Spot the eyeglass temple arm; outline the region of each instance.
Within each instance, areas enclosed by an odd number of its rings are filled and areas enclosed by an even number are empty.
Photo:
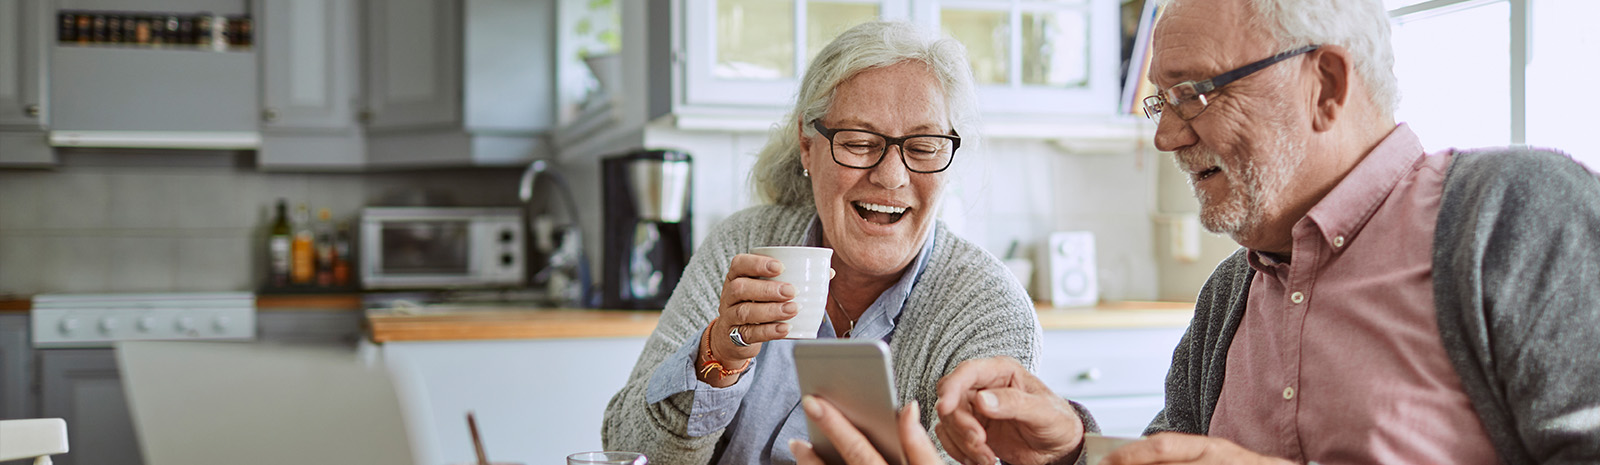
[[[1196,93],[1201,94],[1206,93],[1261,70],[1283,60],[1318,49],[1321,45],[1314,44],[1283,52],[1219,75],[1209,80],[1196,83],[1195,88]]]

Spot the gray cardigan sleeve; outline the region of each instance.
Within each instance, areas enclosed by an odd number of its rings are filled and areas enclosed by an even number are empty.
[[[694,391],[682,391],[653,404],[646,399],[652,375],[660,365],[692,338],[697,338],[717,314],[722,282],[732,257],[741,251],[751,231],[746,224],[752,215],[747,211],[731,217],[717,228],[693,254],[678,285],[674,290],[655,329],[646,342],[625,386],[612,398],[605,411],[601,438],[606,449],[641,452],[656,463],[709,463],[722,430],[699,436],[689,435],[688,424],[694,401]]]
[[[1165,405],[1142,434],[1149,435],[1161,432],[1177,432],[1203,435],[1208,433],[1210,421],[1220,395],[1226,369],[1227,351],[1243,317],[1249,288],[1254,272],[1245,261],[1246,250],[1241,248],[1218,265],[1197,297],[1195,314],[1186,332],[1175,349],[1166,382]]]
[[[1600,179],[1560,154],[1527,149],[1503,149],[1494,153],[1457,153],[1446,183],[1435,241],[1435,293],[1441,336],[1465,389],[1504,463],[1515,464],[1600,463]]]

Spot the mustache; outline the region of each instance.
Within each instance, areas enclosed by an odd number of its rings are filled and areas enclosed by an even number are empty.
[[[1222,161],[1219,153],[1204,147],[1187,147],[1174,152],[1174,160],[1178,167],[1187,174],[1200,172],[1213,167],[1226,168]]]

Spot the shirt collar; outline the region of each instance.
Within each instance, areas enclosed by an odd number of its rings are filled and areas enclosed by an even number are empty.
[[[911,291],[925,269],[927,260],[931,255],[938,226],[936,223],[926,234],[920,251],[910,264],[909,268],[896,283],[884,291],[862,315],[851,332],[851,338],[888,340],[894,329]],[[804,234],[804,245],[821,248],[823,228],[819,217],[814,216]],[[829,337],[832,333],[830,319],[825,317],[823,327],[829,331],[819,331],[819,337]]]
[[[1298,223],[1303,224],[1309,221],[1317,227],[1323,241],[1334,249],[1339,249],[1353,241],[1372,216],[1404,178],[1413,172],[1426,154],[1416,134],[1402,122],[1386,137],[1322,199]]]

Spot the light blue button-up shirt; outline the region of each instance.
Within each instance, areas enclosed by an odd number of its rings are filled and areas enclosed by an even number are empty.
[[[697,380],[696,369],[700,337],[695,337],[662,362],[652,375],[647,388],[647,401],[654,404],[680,392],[693,391],[694,399],[687,433],[691,436],[704,436],[726,427],[721,450],[714,460],[724,464],[788,464],[796,462],[787,445],[792,438],[808,439],[805,414],[799,407],[800,395],[793,355],[794,339],[765,342],[750,369],[733,386],[716,388]],[[934,228],[930,228],[920,252],[898,282],[883,292],[863,314],[849,333],[849,338],[890,340],[910,292],[920,276],[934,244]],[[814,217],[806,232],[804,245],[822,246],[822,228],[820,220]],[[818,332],[818,338],[837,338],[830,320],[825,317]]]

